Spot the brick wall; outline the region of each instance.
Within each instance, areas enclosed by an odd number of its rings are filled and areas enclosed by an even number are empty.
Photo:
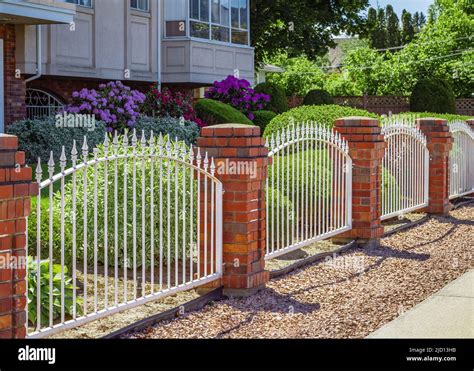
[[[15,47],[16,42],[15,41],[15,25],[0,25],[0,37],[4,42],[4,93],[5,97],[4,101],[5,105],[5,123],[6,125],[14,121],[24,118],[26,115],[26,107],[25,102],[26,88],[25,83],[23,78],[16,78],[15,73],[16,68]]]
[[[36,195],[38,191],[38,183],[32,183],[32,168],[25,166],[25,153],[17,151],[18,145],[18,137],[0,134],[0,338],[24,338],[26,334],[26,228],[26,219],[30,212],[30,195]]]

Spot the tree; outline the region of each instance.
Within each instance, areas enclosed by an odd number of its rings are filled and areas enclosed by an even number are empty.
[[[397,47],[401,45],[400,22],[398,17],[391,5],[387,5],[386,10],[386,19],[387,31],[386,35],[387,39],[386,46],[390,48],[391,47]]]
[[[372,94],[385,95],[410,95],[415,84],[421,79],[427,77],[438,78],[446,80],[451,84],[457,97],[470,97],[474,89],[474,56],[472,35],[474,34],[474,5],[469,0],[436,0],[430,12],[433,16],[433,20],[428,22],[415,37],[413,41],[407,44],[404,49],[395,53],[388,53],[382,54],[372,49],[362,49],[352,52],[345,60],[343,74],[349,81],[355,81],[357,86]]]
[[[402,19],[402,34],[401,38],[404,45],[412,41],[414,37],[415,33],[414,23],[415,24],[417,23],[416,22],[412,17],[411,13],[405,10],[403,10]],[[417,14],[419,13],[415,13],[415,15]]]
[[[387,32],[385,12],[381,7],[377,11],[377,23],[373,33],[371,36],[371,43],[373,48],[380,49],[386,48],[387,42]]]
[[[325,73],[318,65],[327,65],[328,61],[324,59],[320,59],[318,64],[305,57],[290,58],[286,55],[283,54],[273,58],[270,62],[284,68],[286,72],[271,74],[267,79],[268,81],[277,85],[283,88],[288,96],[296,95],[301,96],[305,96],[311,89],[321,89],[324,87]]]
[[[297,57],[305,54],[310,60],[326,53],[328,47],[334,47],[333,35],[344,33],[351,35],[359,32],[364,21],[361,11],[368,6],[368,0],[335,1],[327,0],[301,0],[297,1],[277,0],[270,1],[266,0],[251,0],[251,42],[255,49],[255,56],[257,64],[261,64],[265,57],[270,58],[283,52],[287,53],[291,57]]]

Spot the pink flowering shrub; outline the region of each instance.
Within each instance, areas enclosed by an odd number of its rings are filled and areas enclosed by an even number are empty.
[[[146,102],[144,112],[148,115],[154,117],[164,117],[183,118],[187,121],[193,121],[200,127],[207,126],[197,116],[192,105],[191,99],[182,92],[174,92],[166,88],[162,89],[161,93],[154,85],[146,95]]]
[[[262,93],[257,93],[250,87],[250,83],[244,79],[239,79],[231,75],[219,83],[216,81],[210,89],[206,93],[206,98],[216,100],[230,105],[246,115],[250,120],[254,120],[254,111],[258,111],[263,109],[266,103],[270,102],[270,96]]]
[[[72,94],[73,99],[73,103],[66,107],[66,112],[80,114],[92,114],[96,116],[96,119],[104,122],[108,131],[111,132],[115,130],[123,131],[125,129],[130,129],[134,127],[136,120],[140,114],[141,106],[145,101],[145,95],[138,91],[124,85],[119,81],[99,85],[98,89],[83,89]]]

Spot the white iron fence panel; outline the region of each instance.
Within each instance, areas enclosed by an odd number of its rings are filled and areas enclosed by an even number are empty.
[[[214,161],[179,142],[172,143],[167,138],[142,135],[140,142],[134,132],[130,143],[128,136],[114,136],[111,143],[107,134],[104,144],[94,149],[90,158],[86,138],[83,142],[81,159],[74,143],[69,163],[63,147],[59,162],[60,172],[56,174],[53,153],[44,171],[39,160],[36,175],[40,188],[38,197],[32,200],[32,214],[29,219],[28,308],[28,337],[44,337],[149,301],[210,282],[220,277],[222,272],[222,183],[216,178]],[[43,174],[46,170],[48,179],[43,181]]]
[[[461,197],[474,192],[474,131],[464,122],[457,121],[450,124],[450,130],[454,140],[453,143],[453,147],[450,153],[450,157],[449,161],[450,167],[450,186],[449,191],[450,199]]]
[[[429,152],[427,148],[426,139],[425,135],[418,129],[410,125],[403,121],[398,121],[394,120],[389,122],[382,128],[382,132],[388,145],[383,159],[382,174],[382,220],[402,215],[406,213],[420,209],[428,205],[429,168]]]
[[[267,221],[266,244],[267,248],[266,259],[270,259],[344,232],[351,229],[352,217],[352,161],[349,155],[347,142],[337,133],[313,123],[307,123],[303,125],[287,129],[268,139],[269,155],[272,159],[266,189],[266,209]]]

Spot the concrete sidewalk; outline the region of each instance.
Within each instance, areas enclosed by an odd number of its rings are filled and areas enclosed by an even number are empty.
[[[471,270],[446,286],[435,294],[430,297],[396,319],[370,334],[367,338],[474,338],[474,270]]]

